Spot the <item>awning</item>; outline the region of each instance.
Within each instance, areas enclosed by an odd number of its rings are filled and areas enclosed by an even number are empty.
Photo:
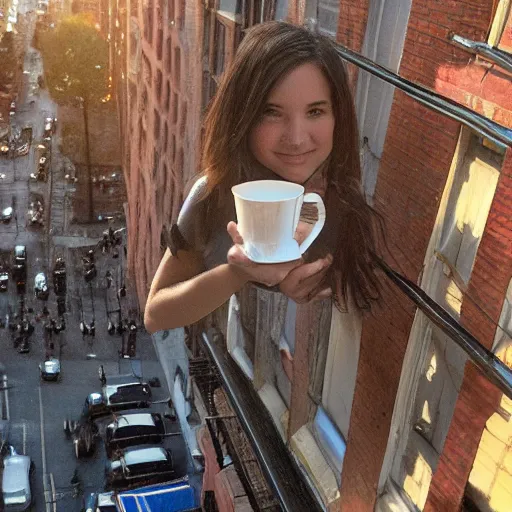
[[[167,484],[147,487],[131,491],[122,492],[117,496],[119,512],[182,512],[196,510],[199,505],[196,498],[194,490],[188,482],[187,478]]]

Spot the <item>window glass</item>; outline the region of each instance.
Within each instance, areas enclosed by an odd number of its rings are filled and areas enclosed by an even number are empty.
[[[339,13],[340,0],[319,0],[317,8],[317,22],[320,33],[334,38],[336,37]]]
[[[242,6],[242,1],[240,0],[220,0],[219,3],[219,9],[220,11],[224,11],[236,14],[241,14]]]
[[[287,17],[288,11],[288,0],[277,0],[276,5],[275,16],[275,20],[281,21],[285,21]]]

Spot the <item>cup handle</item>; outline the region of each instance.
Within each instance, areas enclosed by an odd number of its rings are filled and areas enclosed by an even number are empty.
[[[308,193],[304,195],[303,202],[308,203],[316,203],[318,211],[318,219],[309,235],[306,238],[299,246],[300,252],[302,254],[309,248],[313,241],[317,238],[321,231],[323,227],[325,222],[326,214],[325,207],[322,198],[316,193]]]

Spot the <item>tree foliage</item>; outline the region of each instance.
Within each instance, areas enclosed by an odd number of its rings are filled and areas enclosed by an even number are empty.
[[[65,102],[79,97],[89,104],[97,103],[106,98],[109,93],[108,69],[109,57],[108,43],[95,27],[93,22],[88,16],[76,15],[65,18],[53,29],[39,32],[37,38],[37,46],[42,55],[44,64],[46,82],[54,99],[59,102]]]

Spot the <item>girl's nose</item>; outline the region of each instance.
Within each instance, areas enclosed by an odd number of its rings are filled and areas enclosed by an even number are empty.
[[[283,133],[282,140],[283,143],[289,146],[296,148],[300,147],[305,141],[307,136],[304,125],[301,120],[297,119],[290,119],[286,124],[285,129]]]

